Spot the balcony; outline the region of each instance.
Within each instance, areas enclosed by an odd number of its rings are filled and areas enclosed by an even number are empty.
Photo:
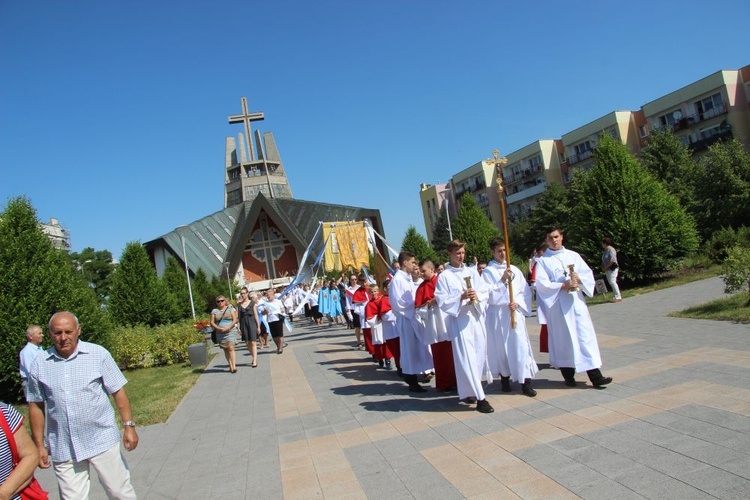
[[[588,150],[590,151],[585,151],[577,154],[569,155],[568,158],[568,164],[573,165],[580,162],[590,158],[593,154],[593,150]]]
[[[721,105],[706,111],[698,113],[682,118],[671,125],[672,132],[676,132],[687,129],[697,124],[725,114],[727,113],[726,105],[722,103]]]
[[[717,142],[730,139],[733,137],[731,126],[727,124],[723,127],[715,134],[707,138],[701,139],[687,145],[695,153],[706,149]]]
[[[506,185],[511,185],[525,180],[542,171],[544,166],[540,165],[535,165],[525,169],[518,173],[515,173],[504,177],[503,179]]]

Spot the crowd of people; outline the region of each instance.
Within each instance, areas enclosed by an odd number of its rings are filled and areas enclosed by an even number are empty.
[[[465,243],[454,240],[448,244],[449,263],[438,264],[428,259],[418,262],[411,252],[401,251],[389,277],[379,286],[366,274],[341,274],[338,279],[299,285],[279,295],[273,287],[260,294],[242,287],[235,307],[225,296],[218,296],[210,320],[231,372],[236,374],[235,345],[243,340],[256,368],[259,350],[269,348],[269,333],[279,355],[285,350],[284,333],[301,310],[312,325],[338,325],[354,330],[357,349],[364,350],[384,370],[395,369],[412,393],[427,392],[423,383],[435,378],[436,389],[444,393],[457,392],[461,403],[475,404],[478,412],[493,413],[484,388],[499,378],[501,392],[512,392],[511,382],[519,383],[522,394],[532,398],[538,394],[531,384],[538,370],[525,321],[532,313],[532,293],[536,294],[537,314],[540,325],[540,351],[549,353],[550,365],[560,370],[565,386],[578,386],[575,375],[585,371],[593,387],[602,388],[613,381],[601,372],[602,361],[594,328],[583,296],[594,296],[594,274],[579,254],[564,247],[562,231],[553,226],[530,261],[528,278],[507,260],[506,242],[498,237],[489,242],[492,261],[465,265]],[[89,468],[93,465],[109,498],[136,498],[120,446],[133,451],[139,442],[125,388],[126,380],[106,348],[79,340],[81,327],[74,313],[58,311],[49,321],[48,330],[53,346],[42,350],[43,331],[35,324],[26,329],[27,344],[19,354],[19,370],[29,410],[31,437],[24,428],[22,415],[11,406],[0,401],[0,498],[46,498],[46,494],[32,476],[36,467],[54,467],[60,498],[87,498],[90,487]],[[610,239],[602,239],[602,268],[614,292],[614,302],[622,301],[617,282],[617,254]],[[124,429],[121,435],[108,397],[112,397]]]

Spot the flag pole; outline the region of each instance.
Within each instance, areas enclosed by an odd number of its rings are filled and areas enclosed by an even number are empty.
[[[495,166],[497,179],[497,190],[501,212],[501,216],[503,231],[503,237],[505,241],[505,254],[507,269],[510,269],[511,263],[511,254],[508,227],[506,208],[505,196],[503,184],[503,166],[509,162],[506,157],[499,158],[499,152],[497,149],[493,151],[493,158],[488,159],[486,163],[490,163]],[[513,303],[513,296],[512,279],[509,279],[507,284],[510,303]],[[514,312],[511,308],[510,314],[511,322],[511,327],[515,329],[516,323]]]

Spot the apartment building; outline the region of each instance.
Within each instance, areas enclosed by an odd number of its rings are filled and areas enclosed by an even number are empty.
[[[545,139],[536,141],[518,150],[506,155],[508,162],[503,168],[503,178],[507,207],[508,221],[513,222],[528,215],[539,197],[551,182],[562,183],[561,161],[562,151],[562,141]]]
[[[750,99],[750,65],[738,70],[722,70],[678,90],[657,99],[642,106],[642,111],[647,123],[640,130],[641,139],[646,143],[650,130],[668,128],[698,155],[705,153],[708,147],[715,142],[735,137],[742,142],[745,148],[750,148],[750,110],[748,106]]]
[[[527,216],[548,185],[557,182],[569,187],[576,173],[585,171],[593,166],[595,149],[602,134],[609,134],[626,145],[633,154],[638,154],[647,143],[651,131],[667,127],[690,147],[696,157],[705,153],[710,145],[718,141],[736,138],[750,151],[750,65],[736,70],[722,70],[648,103],[634,111],[614,111],[564,134],[558,139],[539,140],[506,155],[508,162],[503,169],[503,175],[509,221],[513,222]],[[483,160],[454,175],[451,181],[454,200],[458,199],[469,190],[493,223],[500,229],[501,219],[494,165]],[[425,227],[430,239],[433,225],[425,212]]]
[[[441,214],[445,214],[450,220],[450,212],[455,212],[455,206],[449,195],[452,191],[449,183],[430,185],[422,183],[420,189],[420,199],[428,241],[432,242],[433,231],[439,219]]]

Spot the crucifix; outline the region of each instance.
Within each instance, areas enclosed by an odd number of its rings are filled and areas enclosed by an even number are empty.
[[[503,231],[503,235],[505,242],[505,255],[507,268],[510,269],[511,261],[511,255],[506,209],[503,182],[503,166],[509,162],[506,157],[499,158],[499,152],[497,149],[493,151],[493,157],[485,161],[495,166],[497,179],[497,189],[501,211]],[[508,290],[510,302],[513,303],[513,292],[511,280],[508,280]],[[516,322],[515,320],[514,311],[511,310],[511,326],[515,329]]]
[[[255,160],[252,142],[251,129],[250,123],[254,121],[259,121],[264,120],[264,114],[261,112],[250,113],[249,111],[246,97],[242,97],[241,100],[242,110],[242,114],[234,115],[229,115],[228,120],[229,124],[240,123],[244,123],[246,141],[249,152],[249,159],[251,162]]]

